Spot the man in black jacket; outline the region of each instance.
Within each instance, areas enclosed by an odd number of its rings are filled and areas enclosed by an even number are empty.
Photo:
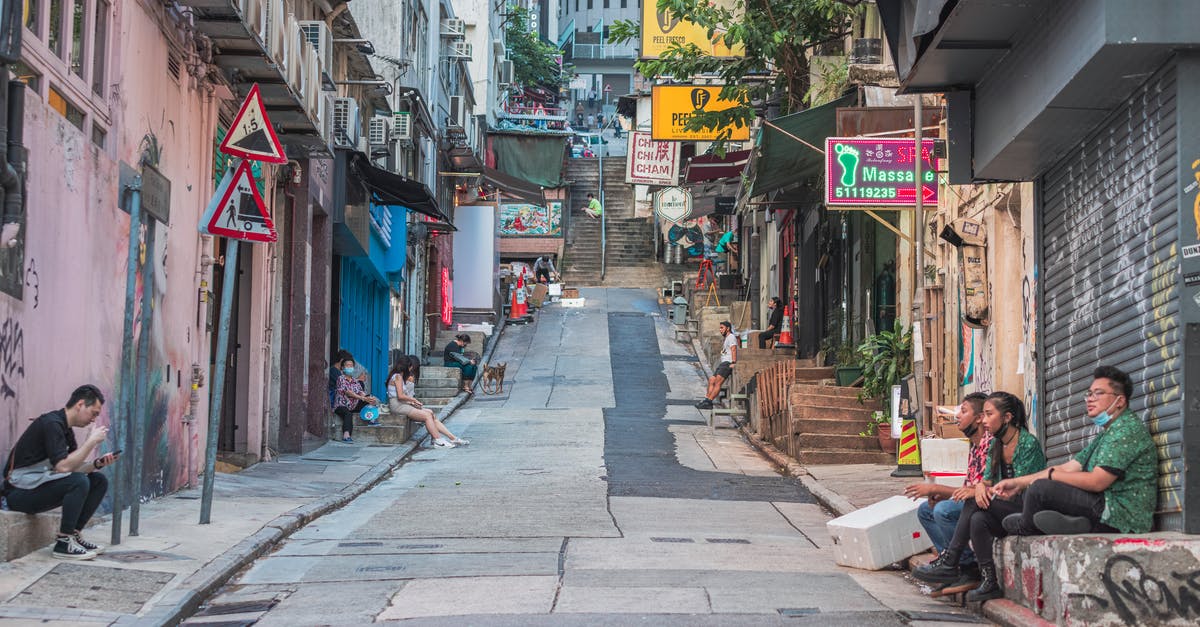
[[[763,349],[767,348],[767,342],[777,337],[781,329],[784,312],[781,299],[773,295],[768,306],[770,311],[770,315],[767,329],[761,332],[758,337],[759,348]]]

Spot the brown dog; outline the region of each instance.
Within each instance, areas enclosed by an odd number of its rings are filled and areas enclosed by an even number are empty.
[[[503,393],[506,366],[506,362],[495,365],[485,365],[481,376],[480,387],[485,394],[492,395],[497,395]]]

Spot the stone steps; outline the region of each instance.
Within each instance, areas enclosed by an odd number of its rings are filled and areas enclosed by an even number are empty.
[[[793,431],[802,435],[849,435],[856,436],[866,429],[867,423],[863,422],[820,418],[793,418],[791,423]]]
[[[868,451],[848,449],[829,449],[819,450],[801,449],[798,461],[803,465],[863,464],[884,464],[895,463],[896,459],[894,454],[886,453],[878,450],[874,451]]]
[[[836,396],[857,399],[858,395],[862,390],[859,388],[799,383],[792,386],[790,392],[793,394],[800,393],[804,393],[828,396]]]

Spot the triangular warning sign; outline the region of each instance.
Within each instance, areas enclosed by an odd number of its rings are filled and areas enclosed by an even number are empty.
[[[243,103],[226,136],[219,147],[220,152],[245,159],[283,164],[287,162],[287,158],[267,115],[258,85],[254,84]]]
[[[224,175],[216,189],[201,218],[199,225],[199,231],[204,234],[211,234],[208,229],[209,224],[217,210],[223,198],[227,195],[227,191],[232,184],[237,167],[240,162],[236,160],[230,160],[229,164]]]
[[[273,242],[277,240],[277,234],[256,184],[248,161],[242,161],[230,178],[228,173],[218,189],[219,202],[213,205],[203,230],[210,234],[231,238],[259,242]],[[226,179],[231,182],[226,186]]]

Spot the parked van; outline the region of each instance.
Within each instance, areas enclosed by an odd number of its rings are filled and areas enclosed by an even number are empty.
[[[572,156],[577,158],[584,156],[585,149],[590,149],[594,156],[602,156],[607,157],[611,156],[608,146],[608,140],[602,137],[599,133],[589,132],[576,132],[573,138],[572,149]]]

